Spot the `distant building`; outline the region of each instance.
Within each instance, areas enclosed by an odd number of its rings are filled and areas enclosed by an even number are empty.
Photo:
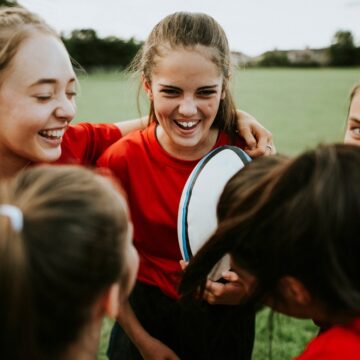
[[[240,67],[248,65],[258,65],[263,62],[264,58],[272,57],[277,59],[277,66],[281,66],[285,64],[285,66],[325,66],[329,64],[330,60],[330,56],[327,48],[319,49],[311,49],[307,47],[307,48],[299,50],[275,50],[266,52],[258,56],[254,57],[248,56],[241,52],[232,52],[231,54],[232,62],[235,66]],[[279,64],[279,59],[284,59],[280,62]]]
[[[234,51],[232,52],[231,53],[231,60],[233,65],[237,67],[242,67],[242,66],[250,64],[253,60],[253,57],[251,57],[241,52],[238,52]]]
[[[327,48],[323,49],[310,49],[308,47],[302,50],[292,50],[286,51],[288,60],[291,64],[298,65],[308,65],[317,64],[321,66],[328,65],[330,61],[330,57]]]

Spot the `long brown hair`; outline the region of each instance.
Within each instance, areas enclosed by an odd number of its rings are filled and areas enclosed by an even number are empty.
[[[201,284],[214,263],[226,253],[230,253],[234,261],[240,266],[254,274],[259,280],[258,292],[259,300],[262,296],[271,294],[276,298],[277,284],[282,277],[288,275],[293,276],[301,281],[315,298],[321,302],[327,310],[355,316],[360,315],[360,268],[358,258],[360,243],[358,239],[358,219],[360,211],[360,149],[354,146],[339,144],[318,147],[282,164],[278,165],[259,181],[253,190],[245,197],[238,199],[234,196],[232,210],[225,215],[216,232],[194,259],[188,268],[190,274],[184,276],[185,288],[190,286],[190,279],[195,284]]]
[[[8,216],[0,212],[0,318],[1,322],[0,359],[58,359],[79,336],[91,317],[90,312],[95,301],[115,282],[121,278],[123,270],[124,242],[128,231],[128,219],[124,201],[108,180],[85,169],[73,166],[41,166],[20,172],[13,180],[1,183],[0,192],[0,204],[9,204],[21,210],[23,217],[23,228],[19,231],[15,231]]]
[[[225,98],[220,101],[220,105],[213,126],[214,126],[227,132],[231,135],[236,128],[236,110],[232,96],[229,87],[229,82],[231,75],[231,59],[228,41],[224,31],[217,21],[207,14],[201,13],[177,12],[167,16],[158,23],[153,29],[147,39],[130,66],[130,70],[136,71],[142,74],[150,84],[153,69],[156,64],[156,57],[160,57],[164,49],[175,49],[179,47],[190,48],[200,45],[209,49],[211,55],[211,59],[217,67],[223,76],[223,90],[225,94]],[[156,120],[153,104],[151,101],[149,119]]]

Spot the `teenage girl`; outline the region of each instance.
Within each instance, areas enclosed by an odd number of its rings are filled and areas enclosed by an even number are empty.
[[[206,282],[206,277],[214,264],[225,254],[229,253],[232,258],[232,266],[244,283],[243,288],[247,290],[246,299],[254,304],[265,303],[275,310],[290,316],[312,319],[324,329],[308,346],[304,353],[296,359],[303,360],[325,360],[360,359],[360,267],[358,259],[360,244],[357,234],[360,209],[360,150],[358,146],[344,145],[328,145],[306,152],[295,158],[277,165],[245,192],[237,191],[228,196],[231,187],[226,187],[219,203],[219,209],[222,219],[216,232],[190,263],[185,272],[181,290],[186,294],[196,294],[198,288]]]
[[[181,193],[188,177],[201,158],[213,149],[226,144],[232,144],[245,147],[236,132],[236,113],[229,86],[231,72],[229,47],[225,33],[219,24],[208,15],[195,13],[175,13],[166,17],[155,26],[135,60],[135,67],[142,75],[143,87],[150,101],[150,124],[145,130],[132,133],[107,149],[97,164],[110,168],[119,179],[127,194],[134,227],[134,243],[140,255],[140,267],[135,290],[132,295],[129,307],[119,318],[113,329],[109,352],[110,359],[141,359],[250,359],[253,340],[254,313],[238,310],[240,320],[231,327],[224,326],[226,317],[230,316],[228,307],[207,305],[201,310],[183,310],[177,304],[181,257],[177,237],[177,214]],[[269,143],[268,154],[272,150]],[[238,336],[244,341],[239,343]]]

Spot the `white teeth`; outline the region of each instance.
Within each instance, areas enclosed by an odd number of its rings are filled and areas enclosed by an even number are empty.
[[[54,130],[43,130],[38,133],[41,135],[47,137],[56,138],[60,138],[64,135],[65,131],[65,129],[58,129]]]
[[[196,125],[199,122],[195,121],[191,122],[192,121],[188,122],[184,122],[176,121],[179,125],[185,128],[190,128]]]

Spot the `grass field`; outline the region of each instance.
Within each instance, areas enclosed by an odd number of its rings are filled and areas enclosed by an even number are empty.
[[[312,69],[308,70],[298,69],[250,69],[240,71],[235,74],[233,86],[237,106],[251,113],[273,132],[278,151],[287,154],[296,154],[321,142],[341,141],[343,136],[349,93],[353,84],[360,80],[360,69]],[[112,122],[140,116],[136,102],[138,83],[134,80],[127,79],[121,74],[96,74],[80,77],[81,89],[78,102],[79,114],[76,121],[105,122]],[[316,334],[317,330],[311,321],[303,321],[276,315],[273,320],[273,331],[269,333],[269,310],[265,309],[257,315],[256,340],[253,360],[263,360],[268,358],[269,348],[271,343],[273,360],[291,359],[303,349],[305,343]],[[98,360],[104,360],[107,341],[112,322],[105,319],[101,344],[99,349]],[[141,116],[146,114],[146,104],[143,100]]]
[[[237,72],[234,77],[233,88],[237,106],[251,113],[260,121],[273,132],[274,138],[278,151],[289,154],[295,154],[320,142],[328,142],[341,141],[343,133],[347,107],[347,100],[350,89],[354,83],[360,80],[360,69],[258,69],[245,69]],[[77,121],[112,122],[139,116],[136,98],[138,83],[135,79],[128,80],[120,73],[85,75],[80,78],[81,90],[78,99],[78,105],[79,111]],[[146,106],[143,100],[142,115],[147,115]]]

